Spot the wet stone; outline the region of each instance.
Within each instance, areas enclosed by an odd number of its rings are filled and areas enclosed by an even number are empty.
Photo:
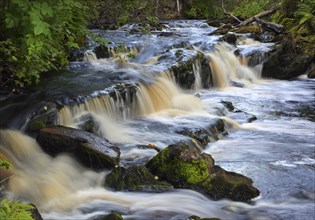
[[[164,191],[172,189],[173,187],[172,185],[164,181],[161,181],[155,176],[144,166],[134,166],[129,168],[119,167],[115,167],[110,174],[107,175],[105,182],[105,186],[109,187],[116,190],[135,191],[155,192],[160,191]]]
[[[152,173],[172,184],[176,188],[186,188],[198,191],[208,196],[213,199],[221,199],[225,198],[237,201],[242,201],[244,202],[249,201],[259,195],[259,190],[252,186],[252,181],[251,179],[236,173],[226,171],[220,167],[215,165],[213,159],[210,154],[202,153],[196,149],[191,147],[184,142],[182,142],[168,146],[151,159],[146,165]]]
[[[53,156],[55,156],[61,153],[67,153],[75,157],[80,162],[85,166],[94,169],[98,170],[105,169],[110,169],[116,166],[119,162],[120,152],[119,148],[110,143],[109,141],[104,138],[88,132],[72,128],[60,126],[57,127],[40,129],[37,140],[45,152]]]

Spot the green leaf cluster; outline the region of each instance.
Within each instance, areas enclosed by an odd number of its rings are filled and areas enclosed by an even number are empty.
[[[0,169],[2,167],[6,169],[11,169],[12,168],[12,164],[6,160],[0,159]]]
[[[34,82],[38,82],[41,73],[54,69],[58,70],[67,66],[68,62],[67,58],[69,53],[72,48],[78,48],[80,44],[85,43],[85,37],[88,32],[86,27],[89,19],[93,13],[92,1],[74,0],[7,0],[7,4],[3,4],[0,10],[0,19],[5,22],[0,23],[0,67],[1,74],[9,74],[14,76],[16,83],[22,84],[30,84]]]
[[[253,16],[265,10],[270,7],[270,1],[268,0],[244,0],[246,1],[242,1],[239,5],[234,8],[233,13],[236,16],[244,18],[248,18]]]
[[[30,212],[29,211],[34,208],[32,205],[22,203],[18,201],[13,201],[6,199],[5,199],[0,202],[0,219],[13,220],[21,219],[22,220],[33,220],[33,218]]]
[[[221,7],[221,1],[215,0],[191,0],[186,3],[185,8],[184,14],[189,18],[195,19],[196,18],[215,18],[222,17],[223,15],[223,11]]]
[[[315,41],[315,0],[283,0],[281,3],[281,11],[273,16],[273,20],[283,25],[296,37],[300,36],[305,37],[312,38],[309,40]]]

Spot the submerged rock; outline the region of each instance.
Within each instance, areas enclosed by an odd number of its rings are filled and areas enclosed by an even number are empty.
[[[115,211],[112,211],[110,214],[98,216],[94,218],[90,219],[91,220],[123,220],[123,218],[121,214]]]
[[[202,218],[198,216],[193,215],[195,216],[191,216],[187,219],[190,220],[222,220],[219,218]]]
[[[116,190],[139,191],[163,191],[168,190],[173,188],[172,185],[164,181],[159,181],[157,177],[152,174],[145,166],[136,166],[127,168],[120,167],[114,168],[111,173],[106,176],[105,185]]]
[[[200,153],[199,150],[190,148],[186,143],[181,142],[177,144],[168,146],[149,161],[146,165],[152,173],[172,184],[178,188],[187,188],[195,190],[205,194],[214,199],[221,199],[225,198],[240,201],[248,201],[259,195],[259,190],[252,186],[252,181],[251,179],[236,173],[226,171],[218,166],[214,165],[214,161],[210,154]]]
[[[90,168],[97,169],[110,169],[118,165],[119,161],[120,152],[119,148],[113,145],[105,139],[101,137],[88,132],[79,130],[77,129],[60,126],[57,127],[41,129],[37,137],[37,140],[45,152],[53,156],[62,153],[68,153],[73,156],[77,158],[82,164]]]
[[[175,132],[192,138],[198,142],[200,146],[205,147],[209,142],[213,142],[218,140],[223,134],[224,136],[226,132],[225,129],[225,124],[223,120],[221,119],[216,119],[211,122],[209,122],[209,126],[202,128],[191,128],[183,127],[185,128],[180,128]]]

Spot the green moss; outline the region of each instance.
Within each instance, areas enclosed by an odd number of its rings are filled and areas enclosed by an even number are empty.
[[[108,214],[108,215],[100,217],[99,219],[102,220],[123,220],[123,218],[120,213],[116,212],[117,211],[112,211],[112,213]]]
[[[150,160],[147,165],[151,172],[160,177],[166,180],[178,188],[190,188],[206,194],[215,199],[229,198],[230,199],[240,201],[247,201],[259,195],[259,191],[254,187],[252,185],[252,180],[244,176],[232,172],[228,172],[217,166],[214,166],[214,162],[211,156],[207,154],[201,154],[197,149],[189,147],[186,143],[181,142],[177,144],[167,147]]]
[[[160,181],[157,177],[153,176],[147,168],[143,166],[138,166],[140,167],[135,166],[135,167],[124,168],[120,167],[114,168],[110,174],[106,178],[106,185],[116,190],[142,191],[161,190],[166,190],[172,188],[172,185],[164,181]]]
[[[47,127],[45,117],[41,116],[30,123],[29,128],[30,131],[37,131],[43,128],[46,128]]]
[[[167,180],[179,185],[191,185],[196,184],[209,178],[209,174],[208,165],[205,159],[201,157],[196,159],[188,160],[184,158],[175,150],[175,152],[169,147],[162,151],[149,162],[149,166],[153,168],[158,176],[165,177],[169,177],[173,179],[166,178]],[[188,145],[182,143],[181,148],[182,152],[185,151],[190,150]]]

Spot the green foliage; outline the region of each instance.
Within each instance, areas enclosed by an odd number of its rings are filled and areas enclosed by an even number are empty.
[[[33,217],[32,217],[30,212],[28,211],[34,208],[32,205],[22,203],[18,201],[13,201],[5,199],[0,202],[0,219],[11,220],[19,220],[17,219],[26,220],[33,220]]]
[[[295,24],[291,29],[292,32],[302,36],[313,35],[315,34],[315,1],[311,0],[306,0],[299,4],[297,9],[294,14],[294,18],[296,19],[296,23]]]
[[[244,0],[246,1],[242,1],[242,3],[238,6],[235,7],[233,11],[233,14],[239,17],[248,18],[253,16],[263,11],[269,7],[270,7],[269,1],[267,0],[260,0],[256,1],[252,0]]]
[[[6,160],[0,159],[0,169],[2,167],[6,169],[11,169],[12,168],[12,164],[10,163]]]
[[[202,0],[192,0],[186,7],[184,12],[187,17],[190,18],[211,18],[220,17],[223,15],[223,11],[219,2],[212,0],[211,1],[209,0],[206,1]]]
[[[32,217],[30,212],[28,211],[34,208],[32,205],[25,204],[18,201],[12,201],[7,199],[3,199],[0,203],[0,219],[11,220],[15,220],[19,219],[24,220],[33,220],[33,217]],[[6,169],[11,169],[13,165],[6,160],[0,159],[0,168],[2,167]]]
[[[157,26],[159,23],[159,18],[157,17],[149,16],[147,17],[146,18],[146,19],[149,23],[151,26]]]
[[[2,67],[1,71],[15,75],[16,83],[23,84],[29,84],[39,81],[40,73],[48,71],[52,69],[60,69],[65,67],[68,62],[67,58],[69,53],[72,48],[78,48],[80,44],[85,43],[85,36],[88,32],[86,26],[92,9],[91,4],[86,1],[80,0],[57,0],[53,1],[35,0],[11,0],[8,7],[4,7],[0,9],[0,19],[4,21],[0,26],[1,31],[0,36],[0,63]]]
[[[274,21],[283,25],[295,36],[312,37],[315,33],[315,1],[311,0],[305,0],[301,1],[293,0],[283,0],[281,5],[282,5],[281,11],[277,13],[272,17]]]

